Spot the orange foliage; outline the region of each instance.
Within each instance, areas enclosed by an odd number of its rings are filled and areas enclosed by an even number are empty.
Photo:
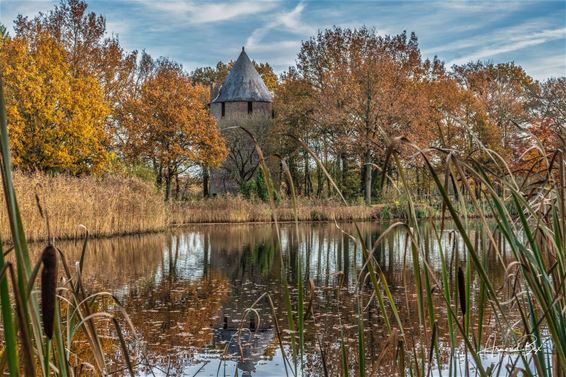
[[[6,89],[7,116],[11,139],[14,165],[26,170],[62,171],[74,174],[95,173],[106,169],[113,157],[107,148],[110,138],[104,126],[110,110],[100,86],[95,77],[86,73],[72,75],[63,46],[49,35],[43,33],[35,36],[33,42],[24,38],[4,39],[0,51],[0,64]]]

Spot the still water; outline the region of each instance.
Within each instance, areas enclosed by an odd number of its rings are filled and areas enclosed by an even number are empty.
[[[352,350],[348,356],[351,367],[356,368],[357,339],[355,292],[358,288],[358,279],[363,268],[362,252],[357,242],[349,236],[356,233],[351,224],[300,224],[298,238],[293,224],[282,224],[281,229],[282,256],[277,252],[274,227],[270,225],[207,225],[178,229],[168,233],[97,240],[89,242],[83,276],[85,287],[91,292],[99,290],[110,291],[122,302],[136,329],[136,334],[128,334],[130,348],[138,363],[139,376],[285,376],[285,366],[277,336],[273,312],[282,328],[287,329],[287,314],[281,283],[282,261],[292,267],[284,272],[291,283],[291,297],[296,298],[295,280],[297,259],[301,261],[306,284],[305,307],[309,308],[305,326],[304,375],[322,375],[324,357],[329,375],[339,375],[341,368],[339,341],[341,331],[348,347]],[[404,231],[397,230],[386,237],[376,252],[376,258],[387,279],[409,336],[418,320],[414,288],[411,254],[407,247],[407,237]],[[367,369],[378,375],[386,375],[394,371],[378,366],[395,357],[395,349],[389,345],[387,332],[374,300],[370,300],[369,284],[362,279],[362,289],[367,292],[363,305],[371,301],[364,314]],[[448,230],[441,234],[452,264],[465,257],[462,247]],[[368,245],[375,241],[387,226],[367,223],[360,226],[362,237]],[[62,242],[57,245],[63,250],[71,266],[80,258],[80,242]],[[493,258],[491,274],[494,284],[504,287],[505,272]],[[431,247],[427,252],[428,263],[435,272],[440,270],[439,248]],[[283,329],[283,348],[287,354],[290,349],[290,334]],[[234,339],[240,325],[242,326],[242,348]],[[272,309],[266,296],[254,305],[263,293],[268,293],[273,303]],[[448,335],[440,331],[439,341],[448,343]],[[242,316],[252,305],[254,309],[241,324]]]

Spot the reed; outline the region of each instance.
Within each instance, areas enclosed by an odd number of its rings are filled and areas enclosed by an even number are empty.
[[[391,337],[399,336],[393,368],[401,375],[429,376],[435,367],[442,376],[441,368],[448,367],[448,376],[473,375],[488,376],[505,369],[508,375],[520,374],[546,376],[563,375],[566,371],[566,261],[564,257],[566,249],[566,159],[563,151],[546,151],[542,145],[537,145],[540,161],[547,169],[540,177],[516,176],[497,154],[487,148],[482,152],[489,157],[489,162],[459,157],[455,151],[421,150],[404,138],[390,141],[386,159],[393,165],[399,177],[398,190],[406,199],[403,221],[394,224],[371,245],[367,245],[360,232],[351,236],[362,251],[364,263],[359,275],[357,289],[357,319],[355,325],[358,329],[357,367],[347,362],[355,351],[346,347],[342,338],[335,355],[324,355],[342,361],[342,375],[356,374],[362,376],[370,373],[365,358],[366,328],[364,314],[368,307],[376,306]],[[415,302],[419,323],[406,323],[400,311],[374,253],[388,231],[395,227],[405,227],[414,276],[411,282],[416,287],[405,292],[416,292],[416,297],[405,297],[405,303]],[[431,217],[426,220],[434,231],[432,240],[423,230],[423,223],[417,214],[415,200],[405,177],[404,166],[398,150],[401,143],[413,148],[424,162],[441,196],[442,212],[436,220]],[[518,350],[509,364],[504,357],[490,365],[484,365],[481,354],[485,344],[483,334],[486,325],[504,335],[496,341]],[[304,348],[303,303],[305,286],[299,264],[295,281],[297,314],[288,309],[288,316],[299,319],[298,336],[300,349]],[[510,291],[505,292],[488,276],[490,253],[513,280]],[[438,332],[440,326],[446,327],[449,333],[448,362],[441,358]],[[435,272],[430,266],[427,251],[432,247],[440,247],[441,269]],[[285,204],[271,202],[270,216],[281,219],[286,210]],[[299,141],[312,156],[340,196],[340,192],[316,156],[305,143]],[[443,248],[443,238],[447,231],[453,244],[452,250]],[[441,172],[430,161],[445,159],[445,171]],[[474,191],[470,182],[481,185],[483,189],[478,195],[463,195]],[[482,225],[477,233],[469,224],[472,217]],[[295,205],[292,210],[295,224],[299,221],[299,207]],[[450,219],[454,226],[448,230],[445,219]],[[529,343],[534,343],[536,347],[525,347]],[[511,259],[502,257],[511,252]],[[458,350],[463,350],[463,360]]]
[[[55,312],[55,307],[57,291],[57,275],[58,271],[57,264],[57,251],[52,245],[48,245],[44,250],[40,258],[43,265],[41,277],[41,298],[42,316],[44,332],[47,338],[51,340],[53,336],[53,332]]]
[[[196,201],[173,203],[170,210],[170,224],[179,225],[195,223],[235,223],[258,222],[272,222],[270,205],[261,201],[248,200],[240,196],[232,196],[228,195],[220,197]],[[298,221],[336,221],[372,220],[372,208],[364,205],[346,205],[334,200],[320,200],[295,198],[296,202],[295,207],[291,199],[282,201],[277,204],[278,221],[293,222],[296,216]]]
[[[46,240],[48,236],[45,230],[45,219],[42,212],[49,213],[51,235],[58,239],[76,239],[82,236],[85,227],[93,237],[103,237],[161,231],[170,226],[197,223],[231,223],[272,222],[270,204],[260,201],[248,200],[240,196],[226,196],[195,201],[166,203],[152,184],[133,177],[118,175],[74,177],[62,174],[52,175],[38,172],[28,173],[14,171],[12,175],[21,217],[27,228],[26,236],[28,241]],[[375,214],[375,209],[362,205],[345,205],[332,200],[298,199],[296,205],[296,213],[298,221],[339,221],[370,220]],[[280,221],[294,221],[295,213],[291,200],[278,203]],[[10,225],[6,210],[1,210],[0,215],[0,234],[4,240],[9,241],[11,237]],[[38,199],[41,205],[38,210]]]
[[[45,220],[38,208],[36,197],[40,199],[42,209],[49,214],[51,235],[59,239],[80,238],[84,232],[82,228],[86,228],[91,235],[99,237],[149,232],[163,230],[168,224],[167,207],[153,185],[132,177],[110,175],[102,177],[89,176],[75,177],[61,174],[51,175],[37,172],[28,174],[15,171],[12,176],[21,218],[26,225],[26,236],[29,241],[46,240]],[[4,240],[11,240],[9,219],[6,210],[1,210],[0,215],[0,234]]]

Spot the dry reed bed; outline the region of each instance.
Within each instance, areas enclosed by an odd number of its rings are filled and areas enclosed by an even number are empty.
[[[238,196],[227,196],[198,201],[172,204],[170,212],[170,225],[178,225],[196,223],[235,223],[258,222],[271,222],[271,212],[268,204],[260,201],[250,201]],[[298,221],[338,221],[371,220],[372,209],[363,205],[345,206],[334,202],[309,200],[311,201],[299,201],[297,207]],[[294,221],[294,216],[291,202],[284,201],[278,204],[277,216],[279,221]]]
[[[36,192],[39,196],[43,207],[48,214],[52,235],[58,238],[73,238],[84,233],[80,225],[84,225],[91,235],[103,237],[113,235],[140,233],[160,230],[166,228],[168,223],[166,205],[151,184],[132,178],[117,176],[94,177],[88,176],[78,178],[64,175],[51,176],[40,173],[26,174],[14,171],[14,183],[21,215],[28,240],[45,239],[47,234],[45,222],[38,209],[35,197]],[[10,230],[5,207],[0,213],[0,233],[3,240],[10,240]]]
[[[82,225],[87,228],[91,236],[102,237],[117,235],[134,234],[163,230],[171,225],[202,223],[230,223],[267,222],[271,221],[271,212],[268,204],[260,201],[250,201],[238,196],[217,197],[205,200],[167,204],[151,184],[135,178],[114,175],[100,177],[88,176],[78,178],[65,175],[48,175],[41,173],[26,174],[14,171],[14,181],[20,210],[28,240],[32,241],[43,240],[47,238],[46,222],[42,217],[36,201],[36,193],[39,197],[43,208],[48,214],[52,236],[61,239],[72,239],[83,236],[84,232]],[[372,218],[371,208],[362,205],[346,206],[330,201],[303,200],[298,203],[298,221],[341,221],[368,220]],[[281,221],[293,221],[293,211],[290,202],[282,201],[279,205],[278,216]],[[4,208],[0,213],[0,233],[2,240],[10,241],[10,231],[6,211]]]

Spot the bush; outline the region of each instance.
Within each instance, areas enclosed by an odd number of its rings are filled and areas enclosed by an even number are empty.
[[[155,184],[156,180],[156,175],[154,171],[150,168],[142,164],[127,164],[125,161],[116,159],[113,163],[110,172],[115,175],[125,176],[138,178],[145,182]]]
[[[256,181],[252,180],[244,183],[240,186],[240,193],[248,200],[253,198],[256,196],[256,192],[257,188],[256,185]]]
[[[267,184],[263,175],[261,168],[256,176],[255,186],[256,188],[255,192],[257,197],[258,198],[265,202],[268,200],[268,193]]]

